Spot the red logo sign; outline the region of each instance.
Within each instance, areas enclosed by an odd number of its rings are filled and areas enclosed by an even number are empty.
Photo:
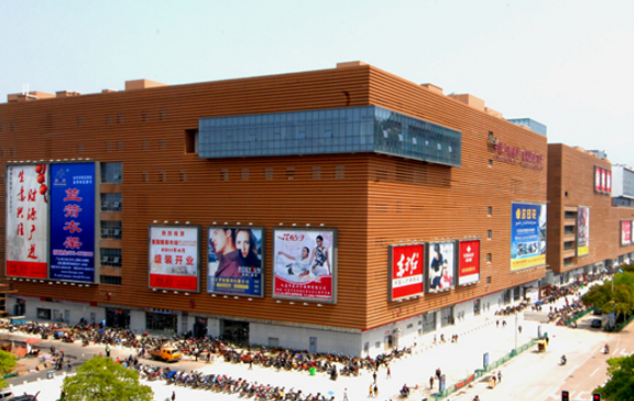
[[[462,285],[474,283],[479,280],[480,268],[480,240],[473,240],[471,241],[464,241],[460,242],[459,251],[459,262],[458,285]]]
[[[397,246],[391,248],[392,256],[392,264],[391,268],[392,274],[392,288],[391,299],[394,300],[406,297],[422,294],[424,291],[423,266],[424,246],[420,243],[419,245]]]

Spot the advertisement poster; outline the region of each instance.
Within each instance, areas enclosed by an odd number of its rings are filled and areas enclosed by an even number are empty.
[[[200,226],[150,226],[149,239],[149,288],[196,292],[200,291],[200,262],[199,258],[200,250]]]
[[[450,290],[454,285],[455,259],[455,242],[444,242],[440,243],[429,243],[429,254],[428,273],[427,277],[428,283],[428,293],[435,293]]]
[[[519,203],[512,203],[511,218],[511,271],[542,265],[546,263],[546,205]]]
[[[207,292],[211,293],[257,297],[263,297],[263,271],[264,266],[262,262],[264,228],[242,227],[208,227],[208,287]]]
[[[48,184],[49,180],[48,165],[44,164],[35,165],[7,165],[6,170],[6,247],[5,251],[6,259],[6,276],[12,276],[43,279],[47,279],[48,257],[48,199],[49,193]]]
[[[621,245],[627,245],[631,244],[632,232],[632,221],[621,221]]]
[[[458,262],[458,285],[466,285],[478,283],[480,279],[480,240],[470,240],[468,241],[462,241],[459,243]]]
[[[55,279],[91,283],[95,283],[95,204],[96,200],[95,189],[95,163],[90,163],[50,164],[51,183],[50,196],[51,217],[50,222],[50,278]]]
[[[390,246],[388,251],[389,253],[390,295],[390,301],[401,299],[422,294],[424,293],[423,265],[424,265],[424,244],[416,244],[414,245]]]
[[[587,207],[578,207],[577,226],[577,236],[576,240],[577,246],[577,257],[585,256],[589,254],[589,234],[590,224],[589,220],[590,209]]]
[[[309,300],[332,303],[336,303],[337,245],[337,231],[325,229],[273,229],[273,250],[274,268],[272,284],[273,297],[280,298],[296,299],[305,301]]]

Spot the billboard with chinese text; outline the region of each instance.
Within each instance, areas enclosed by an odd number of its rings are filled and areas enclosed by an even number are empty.
[[[273,255],[272,294],[274,298],[296,299],[306,301],[315,301],[327,303],[336,303],[337,253],[337,231],[333,229],[273,229]]]
[[[428,244],[427,284],[427,292],[431,293],[435,293],[449,290],[454,287],[455,283],[454,278],[456,265],[455,260],[455,253],[456,251],[455,242],[437,242]]]
[[[195,292],[200,292],[200,240],[201,230],[199,226],[188,226],[163,225],[159,226],[150,226],[149,233],[149,288]]]
[[[389,265],[388,263],[390,290],[390,301],[393,301],[414,296],[424,294],[424,273],[423,269],[424,263],[424,244],[409,245],[389,246],[388,251]]]
[[[50,258],[49,277],[52,279],[92,283],[96,281],[95,267],[96,237],[96,178],[95,163],[68,163],[50,165],[51,182],[50,195]]]
[[[208,227],[208,239],[207,243],[208,251],[208,285],[207,292],[212,293],[256,297],[264,297],[264,276],[263,249],[265,228],[252,227],[213,227]]]
[[[587,207],[579,207],[577,217],[577,234],[576,238],[577,248],[577,257],[585,256],[589,254],[589,234],[590,224],[589,222],[590,218],[589,214],[591,210]]]
[[[49,187],[49,173],[47,164],[36,164],[32,165],[6,165],[6,221],[5,225],[6,235],[5,251],[6,265],[6,275],[10,276],[47,279],[48,257],[48,232],[49,214],[48,203]]]
[[[522,203],[512,203],[511,214],[511,271],[542,265],[546,263],[546,205]]]
[[[595,166],[594,169],[595,174],[594,175],[594,186],[595,192],[606,194],[611,194],[612,182],[612,178],[611,171],[606,169],[599,166]]]
[[[621,245],[628,245],[632,243],[632,221],[628,220],[626,221],[621,221],[621,237],[620,235],[621,241]]]
[[[477,283],[480,279],[480,241],[478,240],[459,241],[458,264],[458,274],[457,285],[467,285]]]

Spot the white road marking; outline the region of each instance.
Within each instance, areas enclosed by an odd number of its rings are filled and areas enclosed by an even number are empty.
[[[534,386],[532,390],[526,393],[526,395],[530,395],[529,396],[533,394],[533,393],[539,389],[539,386]]]
[[[599,371],[600,368],[596,368],[590,376],[591,378],[594,374],[598,373],[596,372]]]
[[[620,353],[622,355],[627,356],[628,354],[626,350],[624,349],[622,349]]]

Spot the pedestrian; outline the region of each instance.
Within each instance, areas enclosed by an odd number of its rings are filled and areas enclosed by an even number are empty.
[[[522,327],[520,324],[518,327],[519,334],[523,333],[522,332]]]
[[[387,372],[386,377],[387,379],[391,379],[391,370],[389,366],[387,368]]]
[[[499,320],[496,320],[496,328],[499,328]]]
[[[498,384],[501,383],[502,379],[502,375],[501,371],[498,371],[497,378],[498,376]]]
[[[478,395],[476,395],[473,399],[473,401],[480,401],[480,399]]]
[[[430,389],[433,389],[434,379],[434,378],[432,375],[429,380],[430,385]]]
[[[173,391],[171,398],[172,401],[175,401],[176,398],[175,391]]]
[[[347,388],[344,388],[343,399],[343,401],[349,401],[348,397]]]
[[[506,325],[506,321],[504,320],[503,319],[502,323],[503,329]]]
[[[373,398],[373,384],[370,384],[369,389],[369,394],[368,396],[369,398]]]
[[[249,368],[247,369],[252,370],[253,370],[253,362],[251,359],[249,362]]]
[[[211,350],[209,350],[207,354],[207,363],[210,363],[211,357]]]
[[[110,351],[111,351],[109,346],[106,346],[105,351],[106,351],[106,355],[109,359],[110,357]]]
[[[373,381],[375,385],[377,381],[377,376],[376,372],[373,372]]]
[[[439,368],[437,368],[435,374],[436,372],[436,377],[439,381],[441,377],[441,369]]]
[[[374,384],[373,390],[373,394],[375,398],[377,397],[379,392],[377,384]]]
[[[496,383],[496,375],[494,371],[492,374],[492,380],[494,387]]]

